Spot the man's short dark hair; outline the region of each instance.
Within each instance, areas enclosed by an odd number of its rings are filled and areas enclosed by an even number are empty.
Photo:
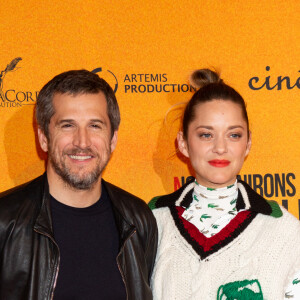
[[[39,93],[36,104],[36,117],[37,123],[48,139],[49,137],[49,129],[48,129],[51,117],[54,115],[55,111],[53,105],[53,98],[55,94],[69,94],[73,96],[81,94],[96,94],[102,92],[105,96],[107,103],[107,111],[111,127],[111,137],[119,127],[120,121],[120,113],[118,104],[114,92],[107,82],[96,74],[86,70],[71,70],[57,75],[44,86]]]

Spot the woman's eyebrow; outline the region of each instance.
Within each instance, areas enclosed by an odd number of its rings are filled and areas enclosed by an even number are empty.
[[[211,126],[200,125],[196,127],[196,129],[201,128],[212,130],[214,128]]]
[[[244,127],[240,125],[232,125],[234,126],[229,126],[228,129],[230,130],[238,128],[244,129]]]
[[[196,129],[200,128],[209,129],[207,130],[212,130],[215,128],[212,126],[200,125],[196,127]],[[229,126],[228,129],[229,130],[235,129],[238,128],[244,129],[244,127],[240,125],[231,125],[233,126]]]

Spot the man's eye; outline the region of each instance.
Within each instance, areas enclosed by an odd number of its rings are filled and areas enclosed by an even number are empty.
[[[91,127],[96,129],[100,129],[102,127],[100,125],[96,124],[91,124]]]
[[[69,128],[73,126],[72,124],[64,124],[60,127],[65,128]]]

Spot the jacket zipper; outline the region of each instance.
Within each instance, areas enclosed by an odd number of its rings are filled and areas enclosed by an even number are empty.
[[[116,259],[118,268],[120,272],[121,276],[125,286],[126,294],[126,300],[130,299],[128,297],[128,291],[126,283],[124,274],[120,266],[119,261],[119,257],[125,246],[125,243],[131,238],[134,233],[136,233],[136,230],[134,230],[126,239],[123,244],[120,250],[119,254],[118,254]]]
[[[54,294],[54,290],[56,286],[57,280],[59,269],[60,259],[60,255],[58,255],[58,262],[55,268],[56,269],[55,273],[55,277],[54,282],[52,286],[53,287],[49,287],[52,289],[51,294],[51,295],[50,299],[53,300]],[[40,234],[48,237],[56,246],[58,250],[59,253],[59,248],[57,244],[53,238],[49,235],[45,233],[39,231],[35,229],[34,230],[34,231]]]

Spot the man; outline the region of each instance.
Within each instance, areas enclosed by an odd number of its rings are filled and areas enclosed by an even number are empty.
[[[149,282],[155,258],[157,242],[157,227],[151,212],[143,201],[102,179],[102,173],[116,145],[120,116],[118,105],[112,89],[105,81],[89,71],[81,70],[66,72],[56,76],[42,88],[37,99],[36,116],[38,127],[38,137],[41,148],[48,153],[47,172],[32,181],[0,195],[0,300],[35,299],[42,300],[46,299],[63,300],[71,299],[106,300],[112,299],[147,300],[152,298]]]

